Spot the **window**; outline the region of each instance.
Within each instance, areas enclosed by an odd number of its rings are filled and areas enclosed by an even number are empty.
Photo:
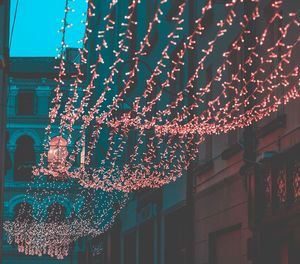
[[[108,255],[110,256],[111,264],[120,264],[121,261],[120,256],[120,249],[121,251],[120,245],[121,247],[120,239],[121,225],[117,223],[112,227],[111,232],[111,246],[108,247]],[[104,262],[102,263],[106,263],[108,262]]]
[[[136,232],[134,229],[134,231],[127,233],[124,238],[124,264],[136,264]]]
[[[224,230],[219,231],[210,235],[210,256],[211,260],[210,263],[215,264],[239,264],[242,262],[241,235],[241,230],[240,225],[237,225]]]
[[[23,221],[28,221],[32,220],[32,207],[29,203],[23,202],[18,204],[17,204],[14,209],[14,220],[16,221],[25,222]]]
[[[18,99],[17,112],[18,115],[34,115],[35,111],[35,95],[33,91],[20,91],[18,95]]]
[[[139,263],[148,264],[153,264],[154,262],[154,224],[153,220],[149,220],[151,221],[148,221],[140,227],[139,232]]]
[[[50,222],[61,222],[65,220],[66,218],[66,212],[65,207],[58,203],[54,203],[48,207],[48,214],[47,221]]]
[[[30,181],[32,178],[32,168],[35,164],[35,159],[34,142],[32,138],[28,136],[22,136],[17,140],[17,144],[15,153],[14,158],[14,180],[17,181]]]
[[[73,63],[80,64],[81,62],[81,57],[80,52],[78,48],[67,48],[66,51],[66,60],[71,63]]]
[[[206,30],[203,32],[207,32],[207,29],[212,26],[214,25],[214,13],[212,8],[206,11],[208,12],[205,13],[203,18],[202,25]]]
[[[182,0],[174,0],[170,6],[170,8],[167,14],[166,13],[166,18],[168,21],[172,21],[173,17],[176,17],[178,14],[179,10],[179,6],[183,4],[185,2]]]
[[[187,226],[186,220],[187,220],[185,208],[182,208],[170,214],[166,217],[165,226],[165,253],[166,257],[165,262],[167,264],[187,264],[187,239],[186,235],[188,230],[186,230]]]

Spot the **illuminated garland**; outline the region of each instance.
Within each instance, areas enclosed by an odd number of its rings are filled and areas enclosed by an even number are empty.
[[[55,121],[61,107],[61,101],[63,94],[61,90],[66,84],[64,78],[68,77],[67,76],[65,64],[66,56],[66,49],[68,46],[66,42],[66,29],[72,27],[70,26],[74,26],[68,22],[68,16],[69,12],[74,12],[76,11],[69,6],[69,2],[73,2],[76,0],[66,0],[65,5],[64,13],[65,13],[64,17],[62,21],[63,25],[59,31],[62,35],[61,46],[57,49],[58,53],[59,65],[54,68],[58,70],[58,77],[54,79],[56,86],[54,90],[55,95],[51,102],[51,106],[49,112],[49,117],[50,121],[48,126],[45,128],[45,132],[46,136],[43,145],[44,149],[47,150],[49,149],[49,143],[51,139],[52,126]],[[93,0],[88,0],[87,14],[87,22],[93,14],[91,9],[96,7],[90,2]],[[82,77],[82,73],[80,69],[80,65],[74,62],[74,67],[77,71],[78,77],[77,75],[76,82],[79,82],[81,77]],[[41,154],[39,166],[44,166],[47,155],[46,151]],[[88,38],[88,33],[89,31],[88,24],[86,21],[86,29],[84,35],[84,40]],[[83,60],[85,53],[79,50],[81,55],[81,60]],[[74,89],[74,93],[76,94],[76,89]]]
[[[139,64],[141,57],[145,55],[143,50],[150,46],[149,37],[154,23],[159,23],[164,12],[159,7],[167,1],[160,1],[138,50],[134,52],[131,58],[132,65],[127,73],[120,92],[111,98],[107,93],[111,90],[120,67],[126,63],[121,54],[128,53],[129,47],[124,41],[119,42],[119,51],[114,51],[115,63],[108,67],[112,71],[102,84],[100,96],[94,105],[89,104],[90,98],[95,95],[94,90],[98,76],[97,65],[106,63],[100,59],[95,65],[91,65],[91,81],[87,86],[79,107],[71,106],[75,101],[71,101],[61,120],[62,137],[66,128],[69,139],[73,134],[73,125],[82,123],[80,133],[82,137],[77,142],[68,160],[61,164],[59,172],[71,178],[75,178],[85,187],[108,191],[117,190],[128,192],[146,187],[156,188],[175,180],[186,171],[191,162],[196,159],[202,142],[208,135],[224,133],[247,126],[262,119],[278,109],[278,106],[298,97],[298,88],[292,84],[297,81],[298,71],[297,65],[290,72],[287,65],[292,65],[291,55],[298,42],[289,43],[288,36],[291,26],[299,30],[298,13],[289,13],[292,21],[279,28],[279,39],[269,46],[266,40],[275,24],[285,20],[280,11],[284,1],[272,1],[271,6],[274,12],[259,36],[255,36],[255,43],[253,47],[248,47],[249,54],[243,63],[239,63],[237,72],[232,73],[228,81],[223,80],[224,74],[232,65],[231,55],[236,52],[241,55],[245,44],[245,39],[250,36],[251,23],[260,23],[260,4],[258,0],[251,0],[254,10],[251,14],[241,16],[241,22],[237,21],[237,5],[244,2],[233,0],[226,4],[227,16],[215,24],[217,33],[208,42],[207,47],[202,47],[202,54],[186,84],[181,91],[176,93],[173,102],[164,106],[163,91],[178,80],[179,72],[183,67],[187,52],[195,53],[195,48],[199,45],[197,37],[208,31],[203,22],[204,17],[213,9],[213,2],[209,0],[202,10],[202,17],[195,21],[195,30],[179,44],[180,32],[184,30],[183,18],[186,2],[179,6],[178,13],[173,19],[176,24],[174,29],[167,37],[169,41],[149,78],[146,82],[141,96],[137,93],[128,112],[118,116],[118,110],[126,98],[128,93],[136,84],[135,79],[140,71]],[[206,63],[217,48],[217,45],[233,25],[240,24],[240,33],[228,50],[223,53],[224,63],[218,67],[215,75],[205,86],[197,88],[195,84],[201,74],[207,67]],[[104,129],[109,129],[107,150],[97,165],[91,163],[91,159],[94,154]],[[133,1],[128,10],[130,14],[125,20],[126,33],[122,34],[130,42],[133,33],[129,24],[135,25],[136,21],[131,20],[139,1]],[[78,155],[87,146],[84,164],[79,169],[73,166]],[[221,85],[221,91],[208,100],[206,98],[213,90],[213,82]],[[287,92],[281,98],[272,93],[285,86]],[[130,135],[134,131],[139,135],[130,150]],[[255,62],[259,65],[248,74],[248,80],[239,76],[249,71]],[[45,174],[52,174],[51,169],[43,167],[38,170]],[[178,49],[175,60],[170,54],[172,47]],[[248,85],[255,85],[253,92],[248,96]],[[160,76],[166,77],[161,85],[157,83]],[[279,47],[283,53],[280,59],[276,51]],[[245,112],[251,101],[255,101],[253,107]],[[267,69],[276,62],[271,74]],[[266,50],[261,55],[257,50],[262,48]],[[187,97],[193,100],[186,105]],[[153,89],[158,87],[158,93]],[[160,107],[159,111],[154,109]]]
[[[109,67],[111,72],[110,77],[106,78],[103,84],[104,86],[103,92],[93,107],[89,110],[87,114],[82,117],[83,123],[81,130],[81,134],[84,134],[84,132],[87,128],[94,117],[98,112],[100,107],[105,100],[105,97],[112,88],[109,85],[114,83],[114,77],[118,72],[117,68],[118,64],[122,63],[125,61],[121,58],[121,54],[128,51],[129,47],[128,47],[125,42],[123,38],[119,43],[119,51],[114,52],[116,59],[114,63]],[[127,74],[130,74],[129,80],[133,78],[138,66],[140,58],[138,57],[143,55],[144,48],[149,45],[149,36],[152,30],[154,23],[160,23],[159,16],[163,14],[160,6],[167,2],[166,0],[161,0],[153,17],[152,21],[149,25],[145,36],[140,46],[140,50],[136,52],[136,56],[131,60],[135,62],[135,65],[132,70]],[[133,20],[133,16],[139,2],[133,1],[130,7],[129,6],[130,14],[125,17],[128,22],[121,24],[127,27],[126,32],[119,34],[127,38],[127,40],[132,40],[132,33],[130,25],[136,26],[136,21]],[[77,114],[74,114],[74,119],[70,122],[74,123],[76,119],[78,119],[83,111],[84,105],[82,102]],[[74,161],[79,149],[78,146],[74,151],[70,157],[71,161]],[[91,151],[92,147],[89,147],[88,155],[84,163],[87,165],[91,162],[89,158]],[[84,141],[84,136],[82,140],[77,146],[82,145]],[[99,135],[97,129],[94,133],[94,135]],[[132,83],[132,80],[127,83]]]
[[[176,130],[174,127],[174,133],[177,134],[178,132],[179,131],[183,134],[190,133],[197,133],[200,131],[196,129],[195,129],[192,131],[188,131],[184,129],[181,130]],[[97,183],[97,175],[95,175],[95,179],[94,179],[95,181],[93,187],[95,184],[96,181]],[[132,170],[131,172],[135,175],[135,179],[136,177],[136,172]],[[135,188],[134,185],[134,183],[133,185],[131,181],[131,185],[133,189]],[[228,132],[230,130],[228,129],[224,132]],[[110,174],[113,171],[109,171]],[[246,123],[246,125],[248,124],[250,123]],[[200,123],[203,122],[202,120]],[[180,127],[177,128],[180,129]],[[170,131],[167,132],[170,133]],[[144,155],[147,156],[147,155],[148,154]],[[119,172],[120,174],[122,173],[120,172]],[[131,176],[130,180],[132,178]],[[102,183],[101,187],[103,185]],[[211,132],[214,133],[216,132]],[[125,178],[127,177],[122,177]],[[273,76],[272,78],[274,78]],[[158,130],[157,132],[159,132]],[[218,133],[220,133],[219,131]]]

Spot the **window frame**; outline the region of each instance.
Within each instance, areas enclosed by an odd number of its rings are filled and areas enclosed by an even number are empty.
[[[16,113],[17,116],[32,116],[36,115],[37,111],[37,99],[36,94],[34,90],[19,90],[17,96]],[[30,95],[32,96],[31,101],[32,99],[32,107],[31,105],[32,111],[28,111],[28,113],[27,114],[26,110],[30,109],[25,107],[22,111],[21,111],[20,107],[21,103],[21,95]],[[26,100],[26,97],[22,99],[25,100]]]

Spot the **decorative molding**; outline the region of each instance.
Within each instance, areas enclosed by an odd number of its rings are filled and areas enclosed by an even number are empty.
[[[276,117],[276,118],[272,120],[262,127],[257,131],[257,136],[260,138],[264,137],[277,130],[277,129],[285,127],[286,123],[286,116],[287,115],[283,114]]]
[[[239,153],[242,149],[241,145],[237,142],[236,143],[230,146],[221,153],[221,157],[223,160],[227,160],[229,159],[233,156]]]
[[[51,90],[50,86],[38,86],[36,89],[36,94],[38,97],[42,96],[40,97],[44,96],[46,97],[50,96],[51,92]]]
[[[43,211],[42,214],[45,218],[47,214],[47,208],[54,203],[57,203],[65,207],[66,211],[66,216],[68,219],[71,215],[73,210],[73,206],[70,200],[64,196],[60,195],[53,195],[45,198],[41,204],[42,204]]]
[[[16,131],[11,135],[8,143],[8,147],[11,148],[15,147],[16,145],[17,140],[22,136],[29,136],[33,139],[34,143],[34,147],[38,147],[41,146],[41,141],[40,137],[35,130],[31,129],[27,129],[25,130],[20,130]]]
[[[31,205],[34,211],[35,204],[36,202],[34,198],[34,197],[28,195],[22,194],[15,196],[11,199],[9,200],[8,205],[9,213],[10,217],[13,217],[14,213],[15,206],[23,202],[25,202]]]

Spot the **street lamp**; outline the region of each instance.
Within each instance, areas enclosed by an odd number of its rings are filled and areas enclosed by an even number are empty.
[[[60,136],[59,136],[52,138],[50,142],[50,148],[48,152],[48,166],[51,172],[52,176],[57,177],[61,176],[60,175],[60,171],[64,171],[63,170],[66,166],[66,160],[68,155],[67,144],[68,146],[67,140]]]

